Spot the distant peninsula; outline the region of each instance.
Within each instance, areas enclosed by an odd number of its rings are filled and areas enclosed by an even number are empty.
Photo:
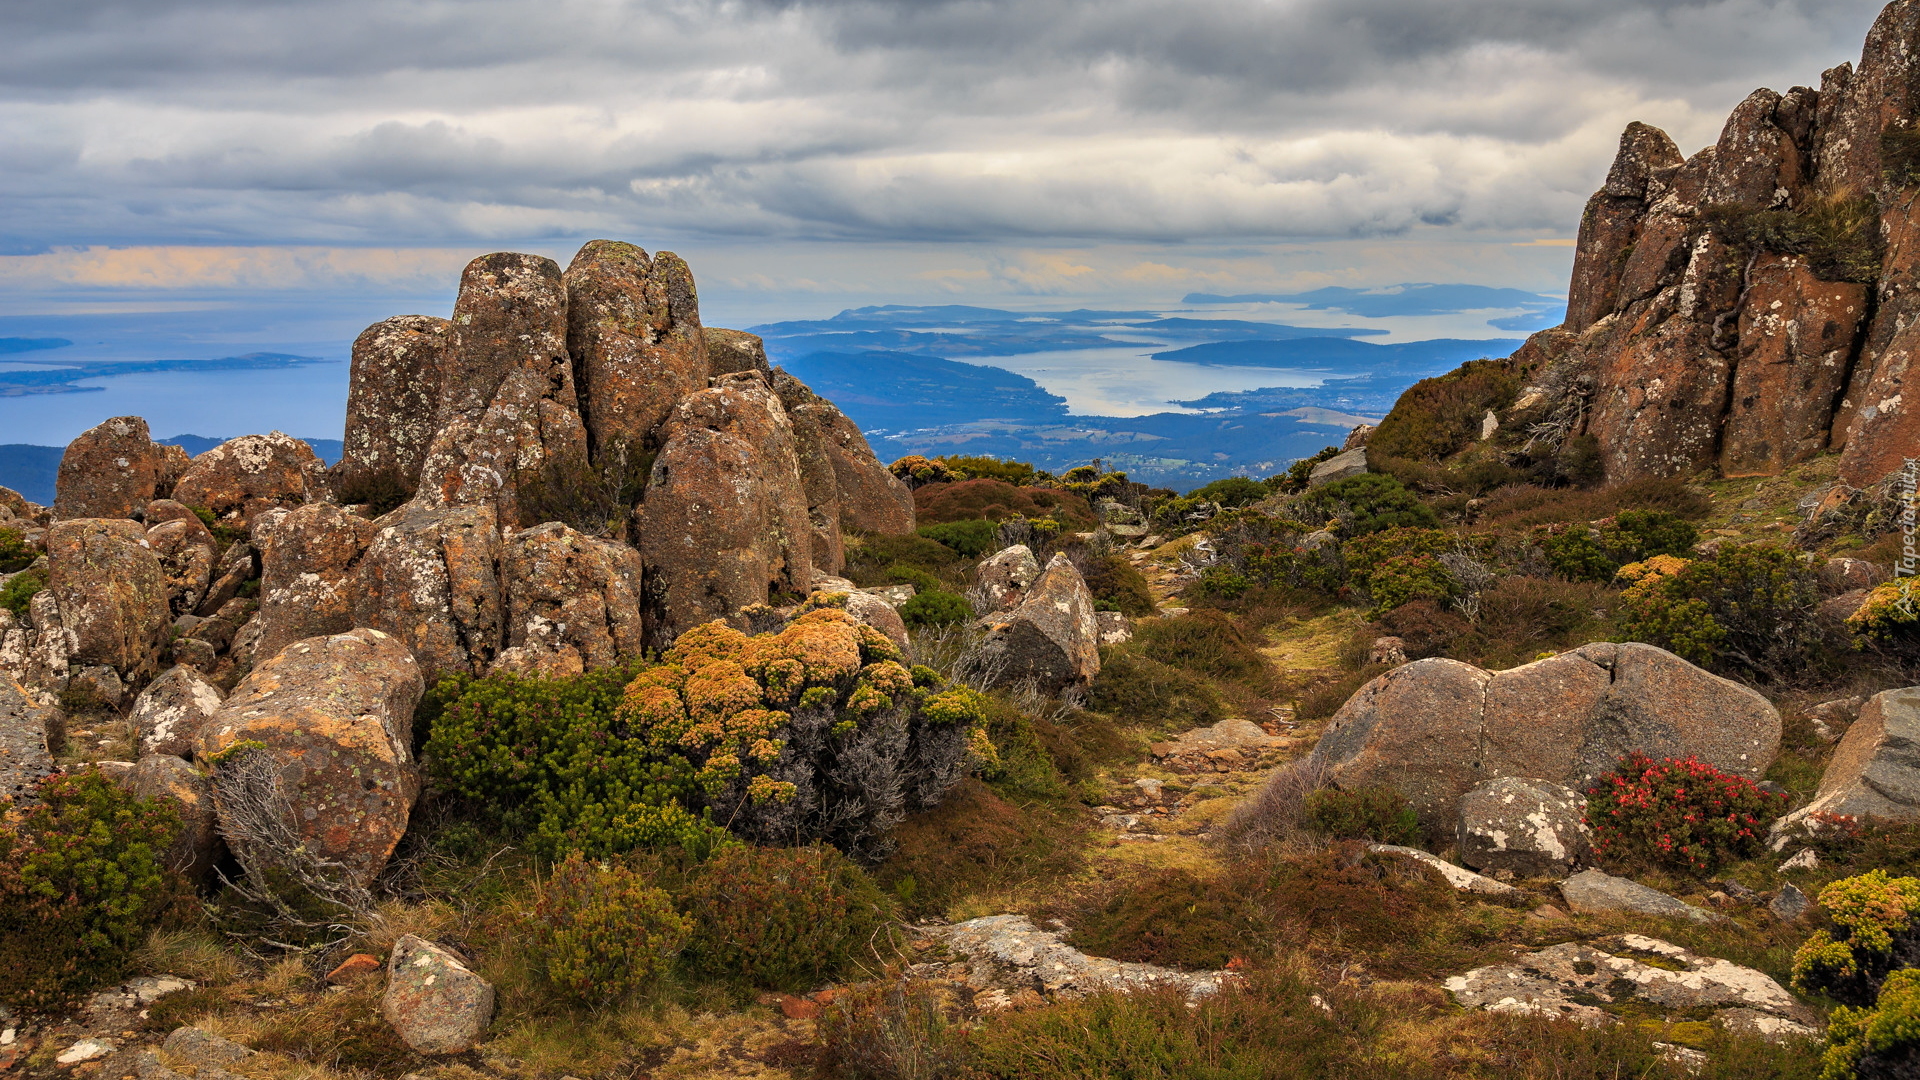
[[[338,362],[321,358],[278,353],[258,352],[238,356],[210,359],[180,359],[145,361],[108,361],[50,364],[44,367],[0,371],[0,397],[89,392],[105,388],[80,385],[80,381],[140,373],[171,371],[207,371],[284,368]],[[0,346],[8,342],[33,341],[59,341],[60,345],[35,345],[33,349],[61,347],[72,343],[59,339],[0,339]],[[0,347],[3,352],[23,352],[29,349]]]
[[[0,355],[57,349],[72,346],[72,341],[62,338],[28,338],[6,337],[0,339]]]

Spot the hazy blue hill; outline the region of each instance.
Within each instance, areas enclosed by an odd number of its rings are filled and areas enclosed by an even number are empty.
[[[1151,354],[1154,359],[1207,365],[1265,367],[1281,369],[1391,371],[1406,373],[1438,373],[1475,358],[1508,356],[1524,343],[1516,339],[1467,340],[1443,339],[1406,343],[1382,344],[1339,338],[1322,338],[1210,343]]]
[[[1131,344],[1317,337],[1350,338],[1386,333],[1375,329],[1308,328],[1253,321],[1164,318],[1154,312],[1085,310],[1024,313],[960,306],[917,308],[889,306],[848,310],[830,319],[780,322],[749,327],[766,341],[770,356],[779,361],[812,353],[875,350],[948,358],[959,356],[1010,356],[1049,351],[1116,347]]]
[[[49,506],[55,498],[57,473],[64,447],[23,444],[0,445],[0,486],[11,488],[35,503]],[[154,440],[159,443],[181,446],[192,457],[222,443],[225,439],[187,434]],[[330,466],[338,461],[343,451],[343,442],[337,439],[306,439],[317,455]]]
[[[1559,298],[1517,289],[1458,284],[1409,283],[1378,289],[1328,287],[1301,293],[1220,295],[1201,293],[1188,294],[1182,302],[1192,304],[1212,304],[1274,302],[1301,304],[1311,309],[1344,311],[1357,316],[1373,318],[1398,316],[1450,314],[1487,309],[1565,307]]]
[[[38,338],[0,337],[0,354],[12,354],[55,349],[71,346],[72,341],[62,338]]]
[[[237,356],[219,358],[81,362],[48,362],[47,366],[0,371],[0,396],[20,396],[35,394],[88,392],[102,388],[77,385],[82,380],[105,378],[138,373],[181,371],[211,371],[283,368],[338,362],[315,357],[266,352],[256,352]]]
[[[937,358],[889,352],[819,352],[780,360],[781,365],[823,397],[830,399],[863,429],[901,430],[992,419],[1046,423],[1066,416],[1065,399],[1046,391],[1030,378],[1001,369]]]
[[[1230,340],[1274,340],[1304,338],[1353,338],[1384,335],[1386,330],[1362,328],[1325,328],[1301,327],[1252,321],[1175,318],[1166,318],[1138,324],[1129,329],[1152,335],[1215,341]]]

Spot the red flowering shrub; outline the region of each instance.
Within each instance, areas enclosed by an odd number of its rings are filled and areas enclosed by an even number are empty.
[[[1729,860],[1757,855],[1763,846],[1767,825],[1786,809],[1787,795],[1765,792],[1752,781],[1722,771],[1692,758],[1656,760],[1637,752],[1625,757],[1619,766],[1588,792],[1587,822],[1593,833],[1593,850],[1601,856],[1624,861],[1641,860],[1683,872],[1704,873]]]

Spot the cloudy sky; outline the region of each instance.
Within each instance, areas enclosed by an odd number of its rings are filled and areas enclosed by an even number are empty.
[[[1188,290],[1241,291],[1432,279],[1563,291],[1572,229],[1629,119],[1665,126],[1689,152],[1712,141],[1727,113],[1753,87],[1817,83],[1821,69],[1854,57],[1881,0],[927,0],[794,2],[666,0],[0,0],[0,316],[304,296],[441,296],[467,257],[506,247],[566,257],[581,240],[602,235],[679,251],[692,261],[709,307],[733,322],[828,312],[848,303],[935,299],[1027,305],[1072,301],[1169,302]]]

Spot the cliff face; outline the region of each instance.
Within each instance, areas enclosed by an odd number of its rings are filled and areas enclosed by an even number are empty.
[[[1611,481],[1714,470],[1724,475],[1771,475],[1827,449],[1842,450],[1841,480],[1856,487],[1878,482],[1920,451],[1920,402],[1904,399],[1910,357],[1920,342],[1920,91],[1920,0],[1897,0],[1884,10],[1870,33],[1859,68],[1846,64],[1824,73],[1820,89],[1758,90],[1736,108],[1715,145],[1685,159],[1665,132],[1640,123],[1629,125],[1604,185],[1583,214],[1565,324],[1534,336],[1511,361],[1528,383],[1507,419],[1550,439],[1584,433],[1597,439]]]

